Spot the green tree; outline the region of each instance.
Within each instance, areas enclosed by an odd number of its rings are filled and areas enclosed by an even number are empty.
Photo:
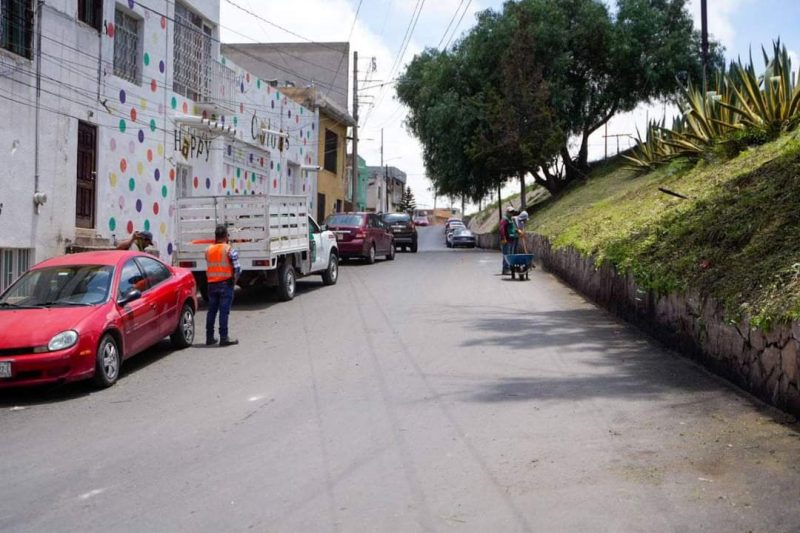
[[[412,189],[408,185],[402,195],[400,203],[398,205],[398,210],[409,214],[413,214],[413,212],[416,208],[416,203],[414,195]]]
[[[602,0],[521,0],[507,2],[501,12],[489,10],[480,13],[476,25],[450,51],[427,50],[413,59],[397,84],[398,97],[409,109],[407,128],[422,141],[425,165],[438,190],[445,195],[465,196],[477,202],[509,178],[532,173],[536,180],[555,194],[588,172],[588,137],[618,112],[632,110],[638,103],[676,96],[681,87],[677,79],[701,77],[700,40],[686,8],[686,0],[617,0],[617,12],[612,14]],[[712,46],[714,65],[721,65],[718,46]],[[577,138],[577,153],[573,155],[568,147]]]

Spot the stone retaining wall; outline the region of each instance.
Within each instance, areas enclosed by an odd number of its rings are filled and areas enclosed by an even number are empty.
[[[800,323],[779,325],[769,332],[750,327],[747,321],[732,323],[726,319],[721,305],[712,298],[702,297],[696,292],[659,295],[649,290],[640,289],[631,275],[622,275],[608,265],[598,267],[592,258],[583,255],[573,249],[553,250],[547,238],[539,235],[527,235],[528,249],[534,253],[538,262],[596,303],[643,329],[669,346],[699,361],[707,367],[769,403],[796,415],[800,415],[800,395],[798,384],[800,373]],[[499,249],[499,236],[495,234],[478,235],[478,245],[483,248]]]

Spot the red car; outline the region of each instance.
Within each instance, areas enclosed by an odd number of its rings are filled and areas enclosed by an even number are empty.
[[[374,263],[376,256],[381,255],[385,256],[387,260],[393,260],[395,256],[395,249],[394,238],[389,227],[382,221],[379,215],[372,213],[339,213],[330,215],[325,222],[325,227],[336,235],[340,258],[363,258],[370,264]]]
[[[0,389],[16,386],[67,382],[90,378],[100,387],[108,387],[117,381],[124,360],[152,346],[168,335],[177,348],[190,346],[194,338],[194,314],[197,306],[195,281],[190,271],[170,266],[148,254],[126,251],[101,251],[60,256],[41,262],[28,271],[0,296]]]

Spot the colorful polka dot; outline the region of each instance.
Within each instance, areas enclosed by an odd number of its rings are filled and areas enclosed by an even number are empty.
[[[112,187],[116,187],[118,180],[117,175],[113,172],[112,171],[109,175],[109,181]]]
[[[141,176],[142,174],[143,176],[144,169],[144,165],[141,161],[137,163],[137,174]]]
[[[182,106],[182,110],[184,114],[188,114],[188,104],[187,102],[183,102]]]
[[[176,97],[173,96],[171,99],[171,107],[172,109],[176,109],[177,107],[177,101]]]
[[[167,21],[166,17],[162,15],[160,24],[162,29],[166,29]]]
[[[129,180],[128,185],[128,187],[130,191],[134,191],[136,186],[136,184],[135,179],[131,177]]]
[[[106,27],[106,32],[109,37],[113,39],[115,31],[114,25],[113,23],[109,22]]]
[[[116,150],[116,140],[113,138],[111,138],[109,144],[110,149],[112,152]]]
[[[158,215],[159,211],[159,204],[156,202],[154,202],[152,208],[154,215]]]
[[[135,108],[131,108],[130,113],[130,115],[131,121],[135,122],[137,119],[137,112]]]
[[[140,143],[143,143],[145,139],[144,131],[140,129],[137,135],[137,137]]]
[[[129,220],[126,227],[128,234],[132,234],[134,229],[133,221]]]
[[[147,149],[146,154],[146,158],[148,162],[152,162],[153,158],[153,153],[151,149]]]
[[[193,179],[193,186],[196,190],[197,189],[199,185],[199,181],[197,176],[196,175]]]
[[[160,171],[157,167],[154,172],[154,177],[155,181],[159,181],[161,176],[160,173]]]
[[[135,208],[137,212],[141,212],[142,208],[142,203],[141,199],[137,199],[135,204]]]
[[[162,197],[166,198],[168,193],[168,190],[166,185],[163,185],[161,191]]]
[[[124,119],[120,119],[119,124],[119,128],[120,132],[124,133],[126,130],[126,123]]]
[[[149,219],[146,219],[143,226],[145,231],[150,231],[150,223]]]
[[[143,60],[143,62],[145,66],[149,66],[150,61],[150,57],[148,53],[144,53]]]
[[[167,246],[167,251],[168,255],[172,255],[173,251],[173,245],[170,241]]]
[[[116,228],[116,221],[114,217],[111,217],[109,220],[109,230],[113,232]]]
[[[174,181],[175,179],[175,169],[173,168],[172,167],[169,171],[169,177],[170,181]]]
[[[158,88],[157,82],[155,79],[151,79],[150,86],[151,92],[156,92]]]
[[[119,93],[119,99],[120,103],[124,104],[126,101],[126,93],[125,91],[121,89]]]
[[[165,64],[163,60],[160,60],[159,63],[159,70],[162,75],[165,71]]]
[[[162,235],[166,235],[167,230],[167,226],[165,222],[161,222],[159,227],[159,231]]]
[[[159,157],[163,157],[164,153],[164,148],[163,144],[158,144],[157,149],[157,153]]]
[[[127,168],[127,163],[126,159],[122,158],[120,162],[120,169],[122,173],[126,172]]]

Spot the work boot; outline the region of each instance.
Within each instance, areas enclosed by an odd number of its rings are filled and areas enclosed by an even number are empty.
[[[222,338],[220,341],[220,346],[224,347],[225,346],[236,345],[239,343],[238,339],[226,338]]]
[[[206,340],[206,344],[207,346],[211,346],[217,344],[218,340],[215,338],[207,338]]]

